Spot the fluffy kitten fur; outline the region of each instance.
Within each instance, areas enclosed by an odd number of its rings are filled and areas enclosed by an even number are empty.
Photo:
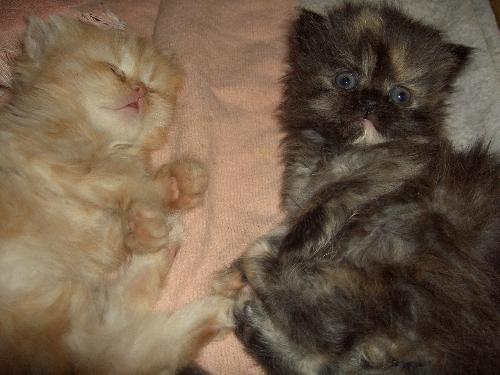
[[[15,96],[0,112],[0,365],[2,374],[40,374],[83,373],[102,374],[172,374],[189,364],[201,347],[229,322],[227,316],[231,301],[215,296],[198,301],[172,314],[154,313],[152,309],[182,236],[182,229],[174,209],[189,208],[199,203],[206,188],[207,178],[205,170],[198,162],[174,161],[153,172],[150,167],[150,153],[165,144],[166,128],[171,116],[181,79],[179,70],[170,58],[157,51],[150,41],[60,18],[54,18],[47,22],[31,18],[24,42],[25,48],[16,68]]]
[[[442,135],[448,97],[454,80],[467,60],[470,49],[446,42],[440,32],[406,16],[390,5],[345,4],[329,11],[325,16],[302,10],[290,35],[289,70],[284,79],[284,99],[281,106],[285,171],[282,202],[288,215],[282,226],[254,243],[224,276],[217,288],[221,294],[237,294],[238,304],[235,313],[238,337],[270,374],[288,375],[311,374],[494,374],[500,367],[500,170],[499,163],[480,143],[464,153],[455,152]]]

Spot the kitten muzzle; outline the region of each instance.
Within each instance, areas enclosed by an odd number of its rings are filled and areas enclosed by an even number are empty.
[[[117,110],[127,109],[131,109],[137,112],[140,112],[144,106],[145,97],[147,93],[147,90],[143,84],[134,84],[132,87],[133,93],[126,99],[125,104]]]
[[[374,100],[369,99],[364,101],[364,117],[365,119],[375,110],[377,106],[377,102]]]
[[[140,96],[136,94],[137,95],[134,95],[126,105],[119,109],[130,109],[134,110],[138,112],[141,111],[144,106],[144,96]]]
[[[355,144],[363,144],[370,145],[380,143],[384,141],[384,137],[380,133],[377,128],[379,125],[378,119],[374,116],[368,114],[368,118],[363,118],[360,124],[362,131],[362,135],[353,142]]]
[[[377,116],[369,113],[365,117],[364,115],[363,122],[362,120],[364,126],[372,126],[375,131],[379,131],[381,124],[380,126],[380,122]]]

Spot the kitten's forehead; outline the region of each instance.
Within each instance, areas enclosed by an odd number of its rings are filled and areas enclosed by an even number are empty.
[[[373,44],[365,40],[361,42],[360,53],[357,63],[362,74],[369,80],[374,80],[385,81],[385,83],[409,83],[418,79],[421,75],[425,73],[425,65],[415,57],[412,57],[411,49],[406,43],[393,40],[389,40],[382,38],[370,40]]]
[[[404,43],[393,42],[388,48],[388,53],[395,80],[403,82],[408,80],[414,77],[418,74],[417,70],[412,67],[411,60],[409,51],[409,47]]]
[[[137,43],[128,43],[121,45],[116,54],[117,62],[116,63],[125,74],[130,77],[135,77],[145,83],[149,83],[153,80],[154,72],[156,71],[155,67],[157,62],[157,56],[153,56],[153,51],[142,46]]]
[[[382,34],[383,30],[383,20],[381,15],[379,12],[375,12],[369,8],[362,8],[360,11],[352,15],[352,19],[350,23],[352,29],[352,33],[359,38],[364,34],[368,33],[367,32],[375,34]]]
[[[387,80],[396,83],[412,83],[427,73],[430,63],[426,59],[426,54],[421,53],[422,42],[418,39],[423,30],[409,28],[405,19],[394,18],[378,9],[370,8],[363,8],[357,13],[352,15],[352,20],[346,20],[350,28],[352,24],[351,42],[351,61],[368,80],[376,79],[382,76]],[[433,43],[429,43],[429,48],[434,48]]]
[[[124,46],[119,53],[119,63],[120,67],[126,75],[130,76],[137,73],[138,63],[136,54],[132,52],[129,46]]]

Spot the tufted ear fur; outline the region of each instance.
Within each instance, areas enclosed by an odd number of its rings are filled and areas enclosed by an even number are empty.
[[[304,55],[311,54],[314,50],[321,49],[323,46],[324,37],[325,33],[328,29],[327,18],[323,15],[303,9],[295,23],[290,36],[291,54]]]
[[[474,49],[470,47],[458,44],[448,43],[446,46],[449,50],[452,56],[449,71],[450,72],[449,77],[450,80],[454,80],[457,76],[463,69],[467,65],[470,60],[470,56],[474,51]]]
[[[55,41],[64,28],[64,18],[57,16],[51,16],[47,22],[37,17],[29,17],[27,30],[24,39],[24,51],[29,57],[35,61],[41,59],[50,47]]]

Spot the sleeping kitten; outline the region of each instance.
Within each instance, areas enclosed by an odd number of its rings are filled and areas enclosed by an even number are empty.
[[[199,301],[171,314],[152,311],[182,236],[181,226],[175,210],[199,205],[207,184],[206,170],[198,163],[181,159],[152,172],[150,155],[165,144],[166,129],[175,105],[176,92],[180,84],[180,72],[170,57],[164,56],[148,41],[61,18],[53,18],[47,22],[31,18],[24,42],[25,48],[16,68],[15,96],[0,112],[0,367],[2,374],[150,374],[155,373],[172,374],[188,365],[205,344],[230,322],[228,315],[232,302],[216,295]]]
[[[500,368],[500,164],[480,143],[464,153],[455,152],[442,135],[447,100],[455,78],[467,61],[470,50],[466,47],[446,42],[440,32],[411,19],[389,5],[345,4],[331,10],[324,16],[302,10],[290,36],[289,71],[284,79],[285,88],[281,111],[285,138],[283,143],[285,168],[283,202],[287,217],[282,226],[254,243],[217,284],[218,293],[237,296],[236,317],[238,338],[270,374],[497,374]]]

